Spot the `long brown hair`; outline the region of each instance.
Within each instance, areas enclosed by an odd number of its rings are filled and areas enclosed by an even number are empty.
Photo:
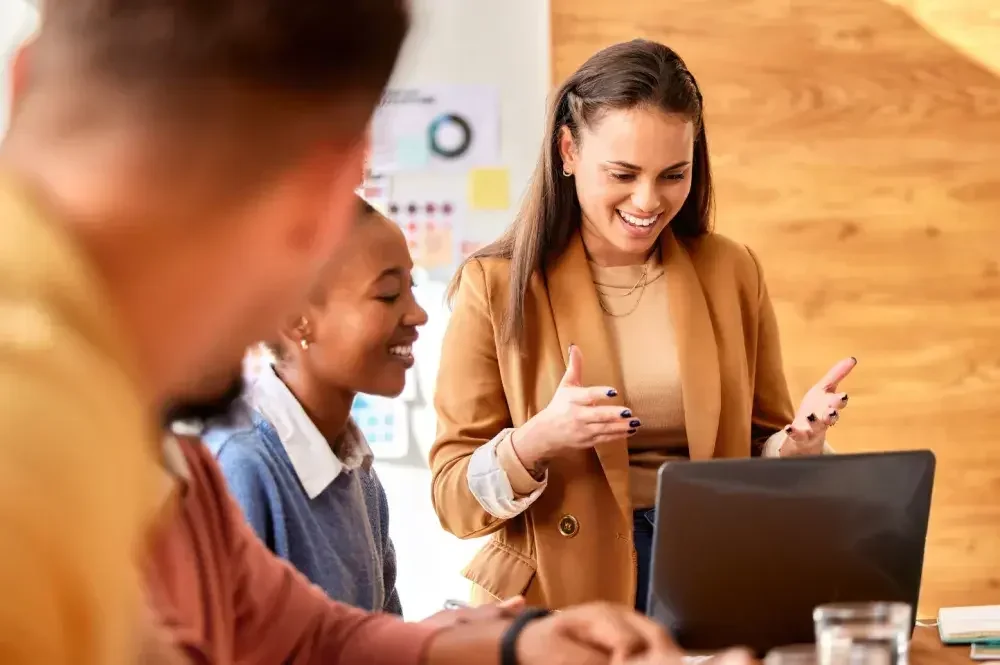
[[[580,128],[592,126],[605,112],[646,106],[691,119],[696,129],[690,194],[667,228],[682,242],[710,233],[713,195],[707,142],[703,119],[702,95],[694,78],[681,58],[669,47],[647,40],[635,40],[608,47],[596,53],[562,84],[551,101],[546,123],[547,136],[528,188],[514,221],[499,239],[473,253],[460,267],[449,287],[449,300],[457,292],[465,262],[478,258],[497,257],[510,259],[510,295],[501,330],[502,343],[516,343],[520,340],[524,327],[526,295],[532,275],[538,271],[544,278],[545,269],[564,252],[581,225],[581,211],[572,180],[562,176],[563,164],[559,149],[560,132],[564,126],[569,129],[575,141],[580,142]]]

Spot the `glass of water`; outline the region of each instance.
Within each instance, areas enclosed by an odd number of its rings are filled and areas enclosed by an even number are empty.
[[[844,603],[823,605],[814,609],[814,619],[818,665],[908,665],[909,640],[912,624],[912,608],[909,604],[892,602],[871,602],[867,603]]]
[[[815,645],[811,644],[803,644],[799,645],[792,645],[777,647],[768,652],[764,660],[763,665],[817,665],[817,651]]]

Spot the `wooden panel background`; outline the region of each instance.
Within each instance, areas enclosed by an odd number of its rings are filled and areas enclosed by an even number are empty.
[[[852,396],[849,410],[830,438],[839,451],[929,448],[937,453],[938,471],[919,614],[926,616],[947,605],[1000,602],[1000,46],[1000,5],[992,0],[648,0],[551,0],[554,78],[560,81],[599,47],[639,36],[672,45],[686,60],[705,91],[708,133],[718,188],[717,230],[750,244],[762,258],[781,324],[785,359],[793,395],[800,395],[835,359],[856,354],[860,364],[844,386]]]

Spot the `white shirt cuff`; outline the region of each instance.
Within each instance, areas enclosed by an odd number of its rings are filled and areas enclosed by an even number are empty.
[[[467,471],[467,478],[470,491],[485,511],[497,519],[510,519],[522,513],[535,502],[547,486],[548,472],[546,471],[540,482],[540,486],[527,496],[520,498],[516,497],[508,476],[502,467],[496,449],[502,441],[514,431],[510,428],[506,428],[489,441],[478,448],[472,454]]]

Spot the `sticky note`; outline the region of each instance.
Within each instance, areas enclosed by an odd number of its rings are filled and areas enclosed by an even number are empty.
[[[420,240],[420,260],[418,265],[426,269],[449,267],[454,265],[454,244],[450,225],[434,224],[424,224]]]
[[[509,170],[505,168],[477,168],[471,170],[469,174],[469,204],[471,210],[507,210],[510,206],[510,185]]]
[[[397,168],[401,170],[419,170],[425,167],[429,159],[429,147],[426,137],[419,135],[413,135],[411,136],[404,136],[397,139],[396,144],[395,159]]]

